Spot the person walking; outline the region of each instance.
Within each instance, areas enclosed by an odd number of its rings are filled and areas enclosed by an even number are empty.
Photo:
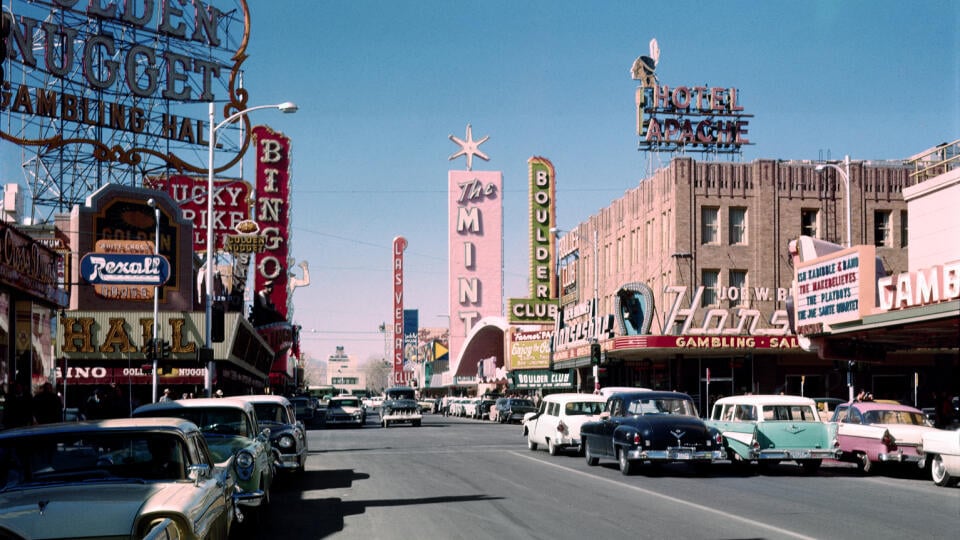
[[[50,382],[45,382],[41,387],[40,391],[33,399],[33,416],[38,424],[46,424],[60,422],[63,420],[63,404]]]

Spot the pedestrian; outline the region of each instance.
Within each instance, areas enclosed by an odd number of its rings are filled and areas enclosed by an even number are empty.
[[[4,408],[4,414],[3,421],[6,428],[19,427],[31,425],[35,423],[33,416],[31,396],[25,390],[22,382],[16,381],[12,390],[6,397]]]
[[[165,388],[163,392],[163,395],[159,398],[158,402],[169,402],[174,400],[171,396],[171,391],[169,388]]]
[[[63,415],[63,405],[61,400],[54,390],[53,385],[49,382],[45,382],[41,387],[40,391],[33,399],[33,416],[38,424],[43,424],[54,423],[62,421]]]
[[[104,419],[106,414],[105,407],[105,403],[102,397],[102,390],[96,387],[85,402],[83,412],[85,419],[90,420]]]

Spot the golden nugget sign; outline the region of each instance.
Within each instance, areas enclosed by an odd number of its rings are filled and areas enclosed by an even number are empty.
[[[157,102],[205,103],[216,99],[215,89],[229,92],[231,106],[242,107],[247,95],[237,96],[235,74],[242,63],[249,30],[249,13],[245,0],[221,0],[214,3],[195,0],[128,0],[123,2],[100,0],[52,0],[45,2],[13,1],[10,7],[15,19],[8,41],[7,86],[3,89],[0,110],[16,115],[89,126],[206,146],[204,120],[184,117]],[[113,148],[101,142],[108,138],[100,134],[97,140],[69,141],[93,144],[98,159],[138,162],[139,149]],[[3,138],[27,145],[67,145],[62,135],[37,132],[0,133]],[[177,162],[176,156],[156,156]]]

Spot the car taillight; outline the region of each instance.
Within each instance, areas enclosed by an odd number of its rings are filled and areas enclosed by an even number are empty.
[[[568,429],[566,425],[561,421],[563,420],[559,421],[557,427],[557,431],[561,433],[567,433]]]
[[[881,439],[881,443],[888,447],[888,448],[892,448],[896,446],[895,438],[888,432],[890,431],[885,431]]]
[[[634,435],[633,440],[633,444],[638,445],[640,445],[642,440],[640,435],[637,431]]]
[[[754,439],[751,444],[752,448],[755,450],[759,450],[760,448],[760,442],[755,439]]]
[[[722,447],[723,445],[723,437],[721,433],[716,433],[714,437],[714,441],[718,447]]]

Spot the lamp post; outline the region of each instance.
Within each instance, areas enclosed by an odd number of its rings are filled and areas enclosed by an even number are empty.
[[[849,155],[845,155],[844,160],[844,167],[842,168],[835,164],[820,164],[816,166],[815,170],[820,173],[827,167],[834,169],[842,179],[845,187],[846,209],[846,247],[850,248],[852,244],[851,207],[850,184],[850,176],[849,172],[850,162]],[[847,384],[848,382],[848,397],[851,404],[854,399],[854,386],[852,372],[853,361],[848,361]]]
[[[826,168],[831,168],[835,170],[842,179],[845,187],[846,207],[846,247],[852,247],[851,205],[850,188],[850,159],[848,154],[844,158],[844,167],[842,168],[835,164],[820,164],[816,166],[815,170],[820,173]]]
[[[229,116],[218,124],[214,124],[215,120],[215,102],[209,102],[208,164],[207,217],[206,245],[207,253],[205,280],[206,301],[205,306],[205,346],[208,351],[212,351],[212,318],[213,296],[213,267],[216,250],[214,243],[214,202],[214,155],[216,136],[218,130],[250,112],[262,109],[275,108],[285,113],[295,113],[298,108],[293,102],[287,102],[271,105],[254,106],[237,112]],[[212,356],[208,362],[205,378],[205,392],[207,397],[212,397],[213,373],[216,365]]]
[[[153,318],[152,341],[149,345],[153,352],[152,357],[152,402],[156,403],[158,396],[158,361],[156,355],[156,345],[158,337],[158,304],[159,286],[155,286],[153,293]],[[159,206],[154,198],[150,198],[147,202],[150,207],[154,209],[155,225],[155,238],[154,255],[159,255],[160,219],[160,210]]]

